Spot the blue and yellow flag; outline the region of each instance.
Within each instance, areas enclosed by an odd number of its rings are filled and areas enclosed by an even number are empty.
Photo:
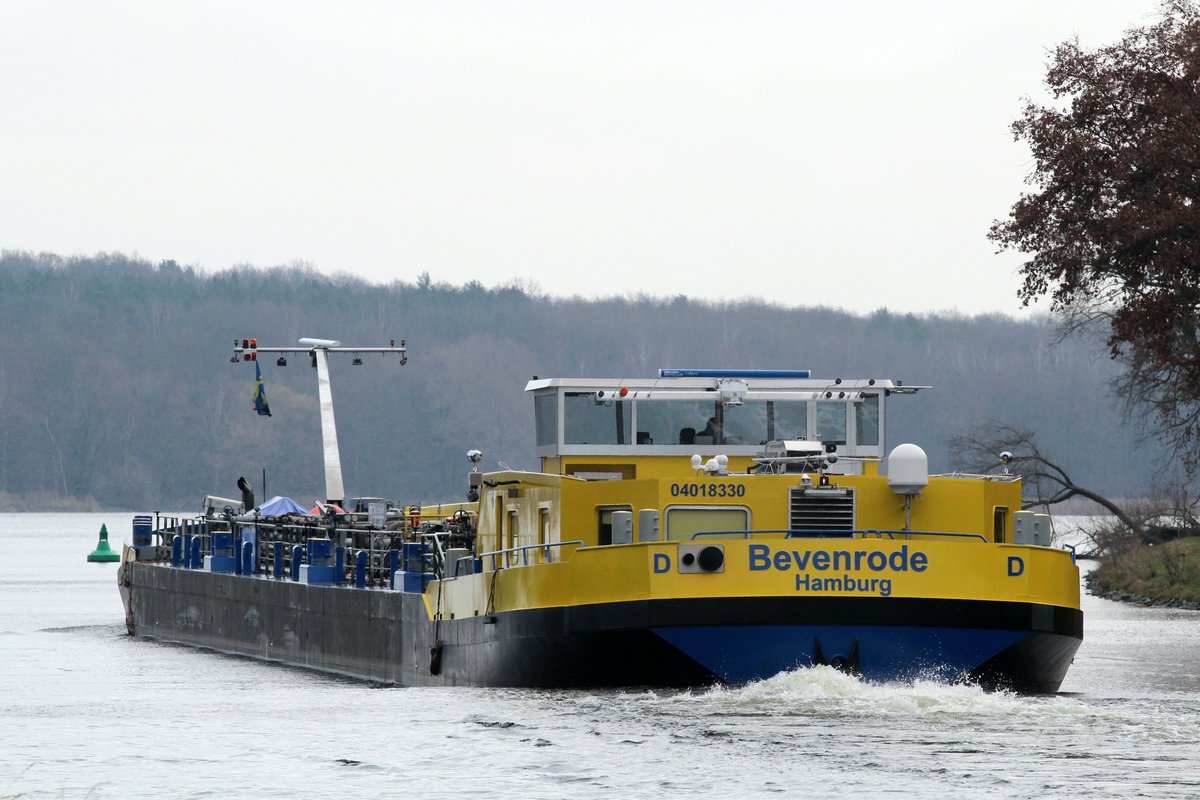
[[[254,408],[259,415],[271,416],[271,414],[265,394],[265,389],[260,367],[256,360],[256,384],[255,393],[253,398]]]

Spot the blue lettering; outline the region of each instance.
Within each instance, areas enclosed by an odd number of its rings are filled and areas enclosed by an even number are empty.
[[[751,544],[749,547],[749,570],[754,571],[761,571],[770,568],[770,547],[764,544]]]
[[[1023,574],[1024,566],[1023,559],[1017,556],[1008,556],[1008,577],[1015,577]]]
[[[660,574],[667,573],[671,567],[671,561],[669,555],[662,553],[655,553],[653,560],[653,570],[655,574]]]
[[[848,574],[837,577],[822,577],[814,576],[808,573],[797,573],[795,577],[795,590],[798,592],[802,590],[812,592],[841,592],[845,593],[862,592],[877,592],[881,597],[889,597],[892,592],[892,580],[887,578],[855,578]]]
[[[750,544],[748,548],[749,571],[762,571],[772,569],[782,572],[792,570],[800,573],[810,569],[820,571],[846,571],[846,580],[841,585],[847,587],[856,585],[849,582],[849,572],[867,569],[873,572],[926,572],[929,562],[927,553],[920,551],[910,551],[908,543],[893,552],[858,550],[774,550],[767,544]],[[813,576],[797,577],[797,589],[804,588],[814,591],[834,591],[838,586],[828,587],[829,580]],[[1011,556],[1008,563],[1009,576],[1023,575],[1024,563],[1020,557]],[[671,566],[669,558],[662,554],[655,554],[655,572],[667,572]],[[881,595],[888,596],[891,592],[891,580],[885,580],[879,584]],[[859,591],[874,590],[878,578],[859,586]]]

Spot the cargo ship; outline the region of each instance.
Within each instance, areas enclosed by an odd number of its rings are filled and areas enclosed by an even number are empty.
[[[351,350],[334,341],[309,339],[298,348],[259,348],[251,339],[235,343],[234,362],[270,353],[306,352],[317,369],[323,428],[327,498],[310,510],[279,498],[263,507],[211,495],[193,519],[150,514],[137,518],[118,576],[131,634],[390,684],[528,687],[682,687],[744,683],[824,664],[874,681],[946,680],[1031,693],[1057,692],[1083,636],[1079,574],[1072,551],[1052,546],[1049,516],[1022,510],[1021,480],[1013,474],[929,474],[924,451],[908,442],[885,451],[887,403],[924,389],[888,379],[817,379],[802,370],[663,370],[647,379],[534,378],[525,388],[532,400],[537,471],[481,469],[482,453],[469,450],[465,501],[410,506],[369,498],[345,500],[326,357]],[[403,343],[378,350],[403,354]]]

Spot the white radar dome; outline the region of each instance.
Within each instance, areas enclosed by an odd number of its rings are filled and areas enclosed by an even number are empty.
[[[895,447],[888,456],[887,462],[889,486],[894,493],[901,495],[918,495],[928,483],[928,466],[927,455],[918,445],[906,443]]]

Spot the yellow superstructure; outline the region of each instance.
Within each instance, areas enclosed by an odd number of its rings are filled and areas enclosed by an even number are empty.
[[[498,553],[482,558],[483,575],[449,585],[442,612],[464,617],[482,613],[489,607],[490,572],[500,569],[490,604],[492,610],[562,606],[632,599],[797,594],[796,576],[851,578],[856,588],[803,586],[805,594],[880,596],[880,580],[887,580],[886,596],[976,599],[1023,598],[1077,609],[1080,595],[1076,568],[1068,551],[1005,542],[1020,508],[1020,482],[932,477],[927,490],[912,504],[910,532],[905,532],[905,504],[890,491],[883,476],[839,476],[835,488],[854,488],[859,532],[844,538],[790,538],[787,493],[799,479],[777,475],[736,475],[675,481],[655,478],[593,482],[571,477],[509,471],[489,474],[478,508],[478,553]],[[655,540],[639,542],[638,515],[633,514],[634,542],[623,544],[600,543],[613,510],[656,510],[666,525]],[[719,540],[725,554],[725,571],[719,574],[682,574],[673,569],[677,544]],[[726,510],[735,510],[747,521],[743,532],[714,527],[707,536],[691,516],[685,519],[682,533],[673,529],[675,516],[695,511],[727,521]],[[922,570],[872,570],[869,553],[894,554],[903,551],[927,556]],[[826,569],[797,569],[797,557],[777,558],[779,552],[830,553]],[[770,567],[750,569],[751,546],[769,549]],[[704,486],[702,497],[678,496],[679,487]],[[428,600],[431,615],[437,606],[436,592]]]
[[[446,627],[458,631],[459,647],[478,648],[497,675],[523,676],[520,641],[539,659],[540,679],[570,685],[565,653],[595,682],[597,662],[615,663],[603,648],[618,641],[657,652],[655,670],[603,676],[604,681],[692,683],[706,675],[727,681],[748,680],[794,666],[829,663],[884,679],[935,666],[986,684],[1052,692],[1057,687],[1082,636],[1078,572],[1071,552],[1050,547],[1048,518],[1022,510],[1021,481],[1010,475],[928,475],[925,453],[912,444],[884,453],[885,397],[917,390],[888,380],[824,381],[784,374],[721,375],[639,381],[533,380],[539,471],[472,472],[470,503],[422,508],[421,517],[469,514],[474,527],[473,550],[446,557],[448,566],[423,594],[425,615],[443,643]]]

